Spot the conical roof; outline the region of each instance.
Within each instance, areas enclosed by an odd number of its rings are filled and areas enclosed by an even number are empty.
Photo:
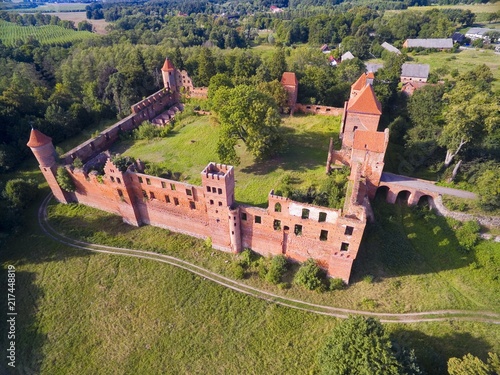
[[[164,71],[170,71],[175,70],[175,68],[173,64],[168,57],[167,57],[163,66],[161,70]]]
[[[51,138],[45,135],[38,130],[36,129],[32,129],[31,132],[29,141],[26,145],[31,148],[36,147],[42,146],[44,145],[52,142]]]
[[[349,100],[347,109],[350,112],[382,115],[382,110],[380,102],[377,99],[371,85],[366,85],[359,93],[358,95],[351,100]]]

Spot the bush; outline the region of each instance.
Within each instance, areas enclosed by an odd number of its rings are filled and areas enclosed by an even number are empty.
[[[6,184],[4,192],[4,195],[13,207],[24,208],[36,197],[38,190],[38,186],[36,182],[32,180],[15,179],[13,180],[9,180]]]
[[[329,281],[329,285],[328,289],[331,291],[337,290],[341,290],[343,289],[345,285],[343,280],[339,278],[330,278]]]
[[[246,248],[239,255],[239,262],[244,268],[248,268],[255,264],[255,262],[259,259],[259,255],[254,252],[250,249]]]
[[[288,262],[285,256],[279,255],[272,258],[268,271],[265,277],[267,281],[273,284],[279,284],[284,274],[287,270],[287,266]]]
[[[303,286],[305,288],[311,290],[319,290],[324,287],[323,282],[323,273],[319,267],[318,267],[313,259],[309,259],[303,263],[298,271],[295,276],[293,282],[297,285]]]
[[[245,275],[245,271],[241,264],[238,262],[232,262],[230,268],[231,275],[236,279],[238,280],[243,279]]]
[[[74,182],[69,174],[69,172],[62,166],[57,169],[57,172],[56,179],[60,187],[64,190],[68,192],[72,192],[76,191],[76,188]]]
[[[81,159],[77,157],[78,158],[75,158],[73,162],[73,166],[76,168],[81,168],[83,167],[83,163]]]
[[[476,244],[479,238],[480,225],[474,220],[463,223],[463,225],[458,228],[456,232],[456,236],[458,240],[460,245],[467,250],[471,250]]]
[[[170,132],[170,127],[168,126],[161,127],[154,125],[147,121],[144,121],[138,128],[133,130],[133,135],[134,139],[141,140],[151,140],[157,138],[166,137]]]
[[[135,159],[133,157],[116,155],[111,158],[112,163],[117,167],[117,169],[121,171],[121,172],[125,172],[130,165],[134,163],[135,163]]]

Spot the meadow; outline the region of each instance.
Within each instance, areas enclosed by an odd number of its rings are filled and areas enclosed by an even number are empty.
[[[35,26],[22,26],[5,21],[0,20],[0,39],[6,46],[13,47],[21,43],[26,43],[32,39],[39,41],[41,45],[68,45],[68,44],[95,37],[95,34],[85,31],[77,31],[64,28],[60,26],[53,25]]]
[[[340,117],[326,116],[307,116],[297,115],[291,118],[283,117],[283,127],[288,143],[287,149],[283,154],[264,162],[255,162],[253,157],[245,150],[244,144],[238,143],[237,152],[242,161],[235,169],[236,190],[235,197],[237,201],[254,205],[266,205],[269,192],[280,187],[285,176],[291,180],[294,187],[301,188],[308,187],[312,180],[318,187],[327,179],[325,168],[330,136],[338,142],[338,134],[340,126]],[[192,115],[184,118],[176,123],[171,136],[158,140],[125,140],[115,145],[112,151],[150,162],[161,163],[174,173],[178,172],[183,180],[193,184],[201,184],[201,171],[211,161],[219,161],[215,151],[218,137],[218,128],[211,123],[209,116],[200,116]]]

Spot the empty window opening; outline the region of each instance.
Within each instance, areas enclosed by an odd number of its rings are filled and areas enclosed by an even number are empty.
[[[186,193],[188,196],[192,196],[192,190],[190,189],[186,189]]]
[[[118,195],[121,197],[123,197],[123,191],[121,189],[117,189]]]
[[[110,180],[113,182],[115,182],[115,178],[112,176],[111,175]]]
[[[343,242],[341,244],[341,249],[339,250],[344,251],[348,251],[349,247],[349,243]]]
[[[281,221],[279,220],[274,220],[273,225],[274,230],[278,231],[281,230]]]
[[[213,205],[214,204],[214,200],[210,200],[210,204]]]
[[[117,179],[116,177],[117,183],[121,184],[121,179],[117,177]]]
[[[174,198],[174,203],[177,207],[179,205],[179,201],[178,198]]]
[[[222,206],[223,205],[221,201],[219,201],[218,204],[220,206]]]
[[[207,191],[207,192],[211,192],[211,187],[209,186],[206,187]]]
[[[354,126],[353,131],[354,133],[358,128],[358,126]]]
[[[318,221],[321,222],[325,222],[326,220],[327,214],[325,212],[321,212],[319,213],[319,217]]]
[[[165,195],[165,201],[166,203],[170,203],[170,197],[167,195]]]
[[[148,178],[146,178],[146,181],[147,185],[151,185],[151,180]]]
[[[254,223],[259,223],[260,225],[261,221],[261,217],[259,216],[255,216],[254,221],[256,222]]]
[[[150,199],[155,199],[155,194],[152,192],[150,192]]]
[[[161,184],[162,188],[166,188],[166,183],[162,181]]]
[[[275,207],[274,211],[277,212],[281,212],[281,205],[280,203],[276,203],[275,206]]]
[[[138,177],[139,184],[140,182],[142,185],[143,181],[142,177]]]
[[[354,228],[350,226],[346,226],[345,231],[346,232],[343,234],[347,235],[351,235],[353,234],[353,230]]]
[[[218,188],[218,194],[222,194],[222,189],[220,188]]]
[[[321,230],[320,235],[320,240],[323,241],[327,241],[328,237],[328,231],[326,230]]]
[[[189,202],[190,208],[191,209],[193,210],[196,209],[196,207],[195,202],[191,201]]]
[[[144,190],[142,190],[143,197],[147,199],[148,197],[147,192]]]
[[[217,192],[217,188],[213,187],[212,190],[213,193],[216,193]]]
[[[308,219],[309,217],[309,213],[310,213],[309,209],[302,209],[302,219]]]
[[[294,233],[297,237],[298,236],[302,235],[302,225],[300,225],[296,224],[294,228]]]
[[[241,213],[241,220],[247,221],[247,214],[245,213]]]
[[[170,186],[171,190],[175,191],[176,189],[176,188],[175,184],[170,184]]]

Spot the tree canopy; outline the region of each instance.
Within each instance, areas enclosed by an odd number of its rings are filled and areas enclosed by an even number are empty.
[[[273,156],[282,150],[284,142],[280,127],[281,120],[277,106],[272,97],[260,92],[255,87],[240,85],[234,88],[220,87],[214,95],[213,100],[213,109],[220,124],[220,131],[217,152],[222,162],[239,164],[239,159],[234,148],[238,140],[243,141],[247,148],[256,159],[263,159]]]

